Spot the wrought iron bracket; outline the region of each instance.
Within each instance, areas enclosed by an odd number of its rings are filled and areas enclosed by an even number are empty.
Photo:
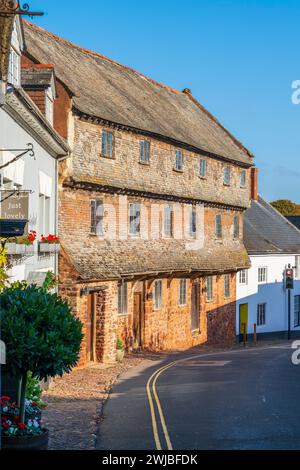
[[[25,149],[0,149],[1,152],[21,152],[21,153],[11,160],[4,164],[0,165],[0,170],[4,169],[5,168],[11,164],[14,163],[22,157],[26,155],[27,154],[29,154],[29,156],[34,158],[35,161],[35,155],[34,148],[32,143],[28,143],[27,146],[29,148]]]
[[[33,12],[29,11],[30,9],[29,5],[30,4],[26,3],[21,6],[20,2],[12,0],[0,0],[0,16],[5,16],[24,15],[32,17],[37,16],[42,16],[45,14],[42,12]]]

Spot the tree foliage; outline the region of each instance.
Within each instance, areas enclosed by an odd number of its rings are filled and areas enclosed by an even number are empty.
[[[68,303],[64,301],[56,294],[52,294],[34,285],[28,286],[20,284],[19,287],[5,288],[0,295],[1,338],[6,343],[7,355],[7,366],[12,376],[23,376],[30,370],[33,377],[42,380],[69,372],[78,363],[82,334],[82,323],[72,315]]]
[[[272,206],[279,211],[282,215],[287,216],[300,216],[300,204],[297,204],[291,201],[286,199],[281,199],[283,200],[278,200],[270,203]]]

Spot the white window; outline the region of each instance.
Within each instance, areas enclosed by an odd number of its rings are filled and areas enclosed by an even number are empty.
[[[187,284],[186,279],[181,279],[179,285],[179,306],[185,306],[186,304],[187,295],[186,294],[187,288]]]
[[[197,212],[196,207],[192,207],[190,211],[190,237],[192,238],[196,238],[197,230]]]
[[[300,279],[300,256],[295,256],[295,279]]]
[[[267,283],[267,267],[259,267],[258,270],[258,283],[260,284]]]
[[[91,200],[91,218],[90,216],[91,224],[91,233],[95,235],[102,236],[104,235],[103,220],[104,222],[104,209],[103,202],[100,200]]]
[[[239,272],[239,284],[242,285],[247,285],[248,283],[248,270],[243,270]]]
[[[49,233],[50,235],[50,217],[51,201],[50,197],[45,197],[45,202],[44,200],[45,208],[45,212],[44,229],[44,233],[48,235]]]
[[[105,130],[103,130],[102,133],[102,156],[106,157],[111,158],[113,157],[114,143],[114,138],[113,133]]]
[[[231,175],[230,168],[231,167],[226,167],[224,168],[223,177],[223,181],[224,185],[229,186],[230,186]]]
[[[241,188],[245,188],[246,186],[246,172],[245,170],[241,170],[240,173],[240,186]]]
[[[199,175],[200,177],[205,178],[207,174],[207,161],[204,159],[200,159],[199,166]]]
[[[182,171],[183,169],[183,152],[180,150],[176,150],[175,157],[175,169],[179,171]]]
[[[134,203],[129,205],[129,233],[136,236],[140,234],[140,226],[141,212],[141,208],[139,203]]]
[[[161,309],[162,305],[162,280],[157,280],[159,281],[155,281],[154,286],[154,309],[157,310]]]
[[[127,287],[127,283],[125,282],[120,282],[118,286],[118,314],[120,315],[124,315],[128,313],[128,300]]]
[[[20,85],[20,57],[18,53],[12,48],[11,49],[9,61],[8,80],[8,82],[13,85],[16,86]]]
[[[172,208],[168,206],[169,207],[164,207],[163,212],[163,234],[165,238],[171,238],[173,234],[173,215]]]
[[[229,298],[230,296],[230,276],[231,275],[228,274],[224,275],[224,296],[225,298]]]
[[[300,295],[296,295],[295,297],[294,295],[294,327],[299,327],[300,325]]]
[[[213,277],[211,276],[206,278],[206,300],[209,301],[213,300]]]
[[[150,142],[146,141],[141,141],[140,144],[140,162],[143,163],[149,163],[150,159]]]
[[[38,230],[40,235],[44,235],[45,237],[49,235],[51,231],[50,223],[51,199],[51,198],[46,196],[40,193],[39,198],[39,207],[38,226]]]
[[[262,303],[257,305],[257,326],[262,326],[266,324],[266,303]]]

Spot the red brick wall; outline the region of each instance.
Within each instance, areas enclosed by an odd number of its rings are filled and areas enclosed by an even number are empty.
[[[44,116],[45,114],[45,91],[43,90],[36,90],[34,91],[30,90],[26,90],[26,91],[29,96],[39,109],[42,113]]]

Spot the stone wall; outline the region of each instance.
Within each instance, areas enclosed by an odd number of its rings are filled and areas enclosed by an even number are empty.
[[[118,187],[123,187],[156,193],[176,195],[182,197],[211,201],[239,206],[246,208],[249,206],[249,189],[250,179],[249,170],[246,170],[247,176],[247,183],[245,188],[240,188],[240,174],[241,168],[232,163],[227,163],[210,158],[201,156],[195,153],[183,150],[183,172],[174,171],[176,147],[152,138],[146,138],[150,143],[150,165],[140,163],[139,155],[140,143],[145,138],[131,132],[107,129],[114,133],[114,151],[113,158],[106,158],[101,156],[102,134],[103,127],[75,119],[75,139],[72,176],[76,179],[87,180]],[[199,160],[204,158],[207,160],[207,177],[202,179],[199,175]],[[223,171],[225,166],[229,166],[231,170],[231,185],[226,187],[223,183]]]

